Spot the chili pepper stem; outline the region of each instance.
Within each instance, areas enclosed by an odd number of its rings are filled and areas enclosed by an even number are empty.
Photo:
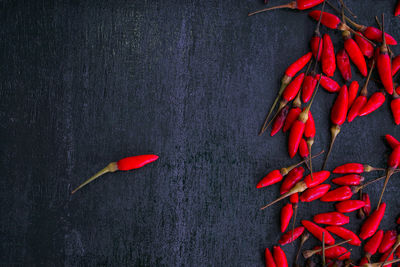
[[[86,185],[104,174],[108,173],[109,172],[114,172],[118,170],[118,167],[117,162],[112,162],[109,164],[103,169],[98,172],[83,183],[80,185],[70,193],[73,194],[80,189]]]
[[[324,162],[323,165],[322,169],[323,171],[326,167],[327,161],[329,157],[333,147],[333,145],[338,134],[340,133],[341,127],[340,125],[333,125],[331,128],[331,141],[329,149]]]
[[[265,12],[271,10],[285,8],[296,9],[297,5],[296,1],[292,1],[292,2],[282,5],[272,7],[268,8],[266,8],[249,13],[248,16],[251,16],[260,13]]]
[[[262,207],[261,210],[265,209],[270,206],[296,193],[302,192],[306,190],[307,188],[307,186],[305,182],[303,181],[301,181],[295,185],[291,190],[286,193],[281,195],[280,197],[266,205],[267,206]]]
[[[361,266],[363,267],[377,267],[384,266],[395,263],[400,262],[400,258],[398,259],[393,260],[386,262],[384,265],[384,262],[372,263],[368,263]]]
[[[362,185],[352,187],[352,191],[354,194],[357,193],[364,188],[369,185],[379,181],[387,177],[385,176],[387,175],[383,176],[382,176],[366,183]],[[394,174],[400,172],[398,171],[394,171]]]
[[[310,138],[312,139],[307,140],[307,143],[310,157],[309,155],[309,164],[308,168],[309,167],[311,179],[313,180],[313,172],[312,165],[311,148],[314,141],[314,138]]]
[[[300,252],[305,242],[309,239],[310,235],[309,233],[305,231],[302,235],[299,247],[296,255],[295,262],[296,264],[298,261],[298,257],[299,259]]]
[[[322,241],[322,258],[323,266],[327,265],[326,264],[325,253],[325,232],[323,232]]]
[[[312,250],[306,250],[302,253],[305,259],[307,259],[314,255],[314,254],[318,253],[322,251],[322,248],[318,249]],[[353,239],[349,239],[335,244],[325,247],[325,249],[329,249],[334,247],[342,245],[351,241]]]
[[[294,203],[293,210],[294,208],[294,213],[292,225],[292,240],[294,240],[294,235],[295,223],[297,215],[298,205],[298,203]]]
[[[380,195],[379,201],[377,207],[378,209],[380,205],[382,200],[383,196],[384,193],[388,182],[390,178],[393,174],[394,173],[394,169],[393,168],[389,168],[387,172],[386,178],[384,184],[383,188]]]

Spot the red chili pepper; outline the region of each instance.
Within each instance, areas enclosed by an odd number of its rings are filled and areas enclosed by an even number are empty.
[[[363,55],[367,57],[367,58],[371,58],[373,55],[374,51],[374,47],[367,41],[361,37],[359,35],[362,35],[362,33],[358,32],[356,33],[360,34],[354,36],[354,38]]]
[[[337,29],[340,24],[341,24],[341,20],[336,16],[327,12],[322,12],[321,24],[329,28],[333,29]],[[318,21],[321,15],[321,11],[317,10],[316,10],[309,12],[309,14],[308,15],[315,20],[317,20]]]
[[[342,213],[346,213],[350,212],[355,211],[365,206],[365,202],[360,200],[346,200],[335,204],[335,207],[337,211]]]
[[[293,206],[291,203],[287,203],[281,210],[281,231],[282,233],[285,232],[289,224],[291,218],[293,214]]]
[[[280,188],[280,193],[283,194],[287,192],[298,182],[303,178],[304,172],[304,168],[300,166],[293,169],[288,173],[286,177],[283,181]]]
[[[384,262],[386,259],[386,261],[390,261],[393,260],[394,256],[393,253],[389,255],[390,251],[387,251],[386,253],[381,256],[379,261],[382,262]],[[386,267],[390,267],[393,265],[391,264],[385,264]]]
[[[287,259],[285,254],[283,250],[278,246],[274,246],[273,249],[273,254],[275,262],[278,267],[288,267]]]
[[[316,75],[309,74],[311,75],[307,75],[304,79],[304,82],[302,88],[302,101],[305,103],[307,103],[311,98],[314,91],[316,85],[318,81],[315,76]]]
[[[400,14],[400,0],[398,0],[395,8],[394,15],[395,16],[399,16]]]
[[[319,240],[322,242],[323,240],[323,233],[325,233],[324,236],[325,236],[324,241],[325,239],[325,244],[332,245],[336,242],[335,241],[328,231],[321,227],[317,225],[310,221],[306,220],[302,220],[301,222],[304,227],[314,236]]]
[[[289,199],[289,201],[293,204],[297,204],[299,201],[299,197],[298,193],[294,193],[296,194],[291,195]]]
[[[284,124],[289,111],[289,106],[286,106],[282,109],[281,109],[275,119],[271,129],[271,136],[273,136],[277,133],[278,133],[281,128],[282,128]]]
[[[359,87],[359,83],[356,81],[354,81],[350,84],[349,89],[348,106],[348,110],[349,110],[357,96],[358,91]]]
[[[369,216],[369,215],[371,211],[371,207],[369,195],[366,193],[362,193],[362,201],[366,202],[365,203],[365,205],[362,209],[365,215],[368,216]]]
[[[349,219],[350,220],[348,216],[346,216],[339,212],[327,212],[329,213],[324,213],[318,214],[313,217],[313,221],[316,223],[320,224],[335,225],[343,225],[349,223]]]
[[[335,54],[333,44],[331,39],[329,35],[328,34],[324,34],[323,39],[322,62],[321,60],[322,65],[322,69],[324,73],[328,76],[332,77],[335,71],[336,67],[336,65]]]
[[[343,227],[339,226],[327,226],[325,229],[334,234],[345,240],[351,239],[351,242],[350,240],[349,244],[357,246],[361,246],[361,242],[357,235],[351,231]]]
[[[351,80],[352,76],[350,62],[349,57],[347,53],[344,49],[341,49],[336,55],[337,66],[344,80],[347,81]]]
[[[317,56],[319,43],[321,42],[318,58],[317,60],[319,61],[320,59],[323,47],[323,42],[321,36],[317,36],[315,35],[311,38],[310,43],[310,47],[314,57],[316,60]]]
[[[265,250],[265,263],[266,267],[276,267],[276,265],[273,257],[269,249],[267,247]]]
[[[160,158],[156,155],[140,155],[138,156],[129,157],[121,159],[117,162],[112,162],[103,169],[87,180],[70,193],[73,194],[80,189],[86,185],[99,177],[104,174],[109,172],[122,171],[126,171],[143,167],[143,166],[152,162]]]
[[[366,104],[367,102],[368,86],[369,80],[370,82],[371,75],[375,65],[375,61],[373,59],[372,64],[367,79],[361,91],[359,96],[356,99],[350,109],[348,115],[348,122],[352,121],[358,116],[360,112]]]
[[[376,232],[383,217],[385,212],[386,207],[386,203],[382,203],[364,222],[361,228],[361,233],[360,231],[359,237],[362,239],[367,239],[367,238],[372,236]]]
[[[290,110],[287,117],[286,118],[283,128],[283,132],[285,132],[289,130],[293,124],[297,119],[302,110],[300,109],[302,108],[295,107]]]
[[[388,134],[386,134],[385,137],[387,142],[392,149],[395,149],[399,144],[400,146],[400,142],[397,139],[392,136]]]
[[[283,101],[287,102],[286,103],[294,99],[299,91],[303,82],[305,74],[303,73],[301,73],[286,87],[282,95]]]
[[[369,240],[368,240],[364,246],[364,250],[366,253],[366,257],[368,260],[369,261],[371,256],[375,254],[377,252],[378,248],[379,247],[383,237],[383,232],[384,231],[380,230],[376,232],[376,234]]]
[[[391,73],[391,69],[392,70],[390,57],[388,52],[388,48],[386,43],[386,39],[384,35],[385,34],[382,34],[382,40],[383,40],[382,44],[380,48],[380,53],[378,54],[377,63],[377,67],[380,78],[381,81],[384,86],[385,89],[388,94],[393,94],[393,79]],[[384,24],[382,24],[382,33],[385,33],[384,32]],[[384,23],[383,20],[382,23]]]
[[[314,118],[313,117],[311,111],[309,111],[308,118],[308,119],[305,126],[304,135],[307,139],[312,138],[316,137],[315,136],[316,131]]]
[[[383,236],[382,241],[378,249],[379,253],[384,253],[389,251],[395,243],[397,238],[397,232],[394,230],[389,230],[385,232]]]
[[[351,254],[350,253],[347,249],[341,246],[336,246],[331,248],[325,249],[325,257],[328,259],[336,259],[340,260],[349,259]],[[321,249],[320,245],[313,248],[316,249]],[[321,251],[317,253],[320,255],[322,255],[322,251]]]
[[[292,1],[286,4],[281,5],[268,8],[266,8],[249,13],[248,16],[251,16],[260,13],[272,10],[285,8],[301,10],[309,9],[313,7],[318,5],[324,1],[322,0],[295,0],[297,1]]]
[[[321,201],[326,202],[330,202],[341,201],[349,199],[352,197],[353,193],[349,186],[344,186],[340,187],[331,191],[330,191],[321,198],[320,199]]]
[[[311,188],[308,189],[303,192],[300,197],[300,201],[305,202],[311,202],[317,199],[318,199],[324,195],[328,192],[331,186],[328,184],[322,184],[315,187]]]
[[[326,76],[322,76],[320,83],[321,86],[327,91],[331,93],[334,93],[339,91],[341,87],[339,85],[336,81],[331,78],[330,78]],[[317,75],[316,76],[316,80],[319,80],[320,76],[319,74]]]
[[[400,96],[397,92],[397,88],[393,93],[393,99],[391,102],[391,109],[394,120],[396,125],[399,125],[400,123]]]
[[[294,241],[303,233],[305,228],[303,226],[299,226],[301,227],[298,227],[293,230],[289,231],[282,235],[282,236],[279,241],[279,244],[283,246],[284,245],[288,244]]]
[[[369,165],[357,163],[349,163],[336,167],[333,171],[333,173],[337,174],[341,174],[354,173],[360,174],[364,172],[369,172],[379,170],[384,170],[381,168],[376,168]]]
[[[360,185],[360,183],[364,181],[364,177],[361,176],[356,174],[350,174],[344,176],[332,179],[332,182],[338,185],[346,185],[350,186],[355,185]]]
[[[388,164],[388,167],[386,177],[383,188],[381,192],[378,204],[378,208],[379,207],[383,197],[386,187],[391,176],[394,172],[396,168],[400,165],[400,146],[399,146],[394,149],[393,150],[388,159],[387,166]]]
[[[303,137],[300,142],[299,148],[299,152],[300,156],[304,159],[308,159],[308,158],[310,154],[309,152],[307,143]]]
[[[351,37],[351,35],[349,31],[344,31],[343,33],[344,43],[344,47],[349,56],[351,60],[356,66],[362,75],[366,77],[368,72],[366,62],[364,57],[360,49],[357,44]]]
[[[400,55],[396,56],[392,61],[392,66],[391,73],[393,77],[396,73],[397,73],[400,68]]]
[[[325,169],[327,161],[332,150],[334,142],[337,136],[340,132],[341,126],[344,122],[346,118],[347,111],[348,105],[348,93],[347,86],[343,85],[332,107],[331,112],[331,121],[333,125],[331,127],[331,141],[329,149],[323,165],[323,169]]]
[[[365,37],[369,39],[374,41],[381,42],[383,41],[382,36],[382,31],[374,27],[370,27],[372,26],[366,27],[364,25],[365,29],[357,29],[360,31],[364,34]],[[397,41],[390,35],[386,33],[385,34],[386,43],[389,45],[397,45]]]

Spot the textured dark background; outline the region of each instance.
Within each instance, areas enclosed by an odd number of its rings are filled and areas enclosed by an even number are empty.
[[[266,135],[258,137],[257,132],[276,93],[283,73],[289,64],[308,51],[308,43],[316,24],[303,12],[283,10],[246,18],[247,12],[263,7],[261,1],[189,1],[178,1],[0,1],[0,75],[1,79],[0,102],[0,186],[1,190],[0,263],[4,266],[263,266],[263,249],[276,244],[279,237],[279,216],[280,204],[263,211],[258,208],[277,197],[279,185],[256,191],[255,184],[269,171],[298,161],[289,159],[286,150],[286,136],[279,134],[273,138]],[[400,129],[393,124],[388,104],[376,112],[345,125],[337,140],[328,168],[351,161],[384,167],[389,150],[381,137],[387,133],[400,137]],[[158,161],[142,169],[106,175],[71,197],[70,190],[110,162],[128,156],[153,152],[161,157]],[[386,30],[400,40],[400,19],[392,17],[395,1],[370,1],[347,1],[349,6],[358,14],[360,23],[375,24],[373,16],[386,12]],[[327,147],[329,139],[329,109],[335,96],[320,90],[312,109],[317,125],[315,152]],[[385,199],[390,205],[382,224],[383,229],[393,228],[400,203],[398,195],[400,180],[395,176],[390,182]],[[301,205],[298,219],[309,218],[317,212],[332,210],[332,204],[315,203]],[[381,183],[368,188],[375,205]],[[329,31],[335,42],[336,52],[342,45],[340,33]],[[295,247],[288,245],[283,248],[292,262]],[[360,221],[351,216],[351,229],[358,231]],[[379,85],[371,83],[370,92],[377,90]],[[314,161],[317,168],[322,163],[320,158]],[[372,179],[380,174],[367,174]],[[286,2],[271,1],[270,5]],[[359,74],[353,76],[361,82]]]

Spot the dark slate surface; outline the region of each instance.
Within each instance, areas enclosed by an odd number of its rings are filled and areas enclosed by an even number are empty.
[[[5,266],[263,266],[263,248],[274,246],[279,238],[279,211],[282,203],[262,212],[258,209],[278,195],[278,186],[256,191],[255,184],[269,171],[298,161],[289,159],[286,150],[286,136],[280,134],[273,138],[256,135],[277,90],[281,76],[288,65],[306,52],[315,24],[304,12],[282,10],[247,18],[247,12],[262,7],[262,1],[94,1],[83,3],[79,1],[4,1],[0,3],[1,39],[0,46],[0,110],[1,235],[0,263]],[[367,163],[384,167],[389,150],[381,137],[388,132],[400,138],[400,130],[393,125],[388,102],[374,114],[345,125],[337,140],[328,168],[351,161]],[[108,163],[122,157],[153,152],[161,157],[158,161],[140,170],[108,174],[71,197],[70,191],[85,179]],[[400,40],[400,19],[392,17],[394,1],[347,1],[349,6],[358,14],[360,23],[374,24],[373,16],[386,12],[386,29]],[[312,108],[317,125],[315,152],[327,148],[329,137],[329,109],[335,97],[321,90]],[[393,228],[400,201],[397,194],[400,182],[397,177],[391,180],[384,200],[391,203],[382,225],[383,230]],[[313,213],[332,210],[332,204],[315,203],[301,205],[298,219],[310,219]],[[381,183],[367,188],[375,205]],[[338,49],[342,46],[340,33],[329,31]],[[289,245],[284,248],[292,262],[295,247]],[[358,231],[359,221],[352,216],[350,229]],[[371,83],[370,92],[378,90],[378,84]],[[320,158],[315,161],[316,167],[322,163]],[[370,179],[381,174],[367,174]],[[354,78],[362,81],[357,73]]]

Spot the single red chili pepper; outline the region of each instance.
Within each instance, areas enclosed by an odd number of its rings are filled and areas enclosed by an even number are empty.
[[[400,146],[400,142],[395,138],[391,135],[387,134],[386,133],[385,138],[386,140],[389,145],[392,149],[395,149],[399,144]]]
[[[321,213],[314,216],[313,219],[314,222],[319,224],[336,225],[341,225],[348,224],[350,219],[349,218],[349,217],[339,212],[328,212],[326,213]]]
[[[371,239],[366,242],[364,246],[364,251],[366,254],[366,258],[367,258],[369,262],[372,255],[373,256],[377,251],[379,247],[383,237],[383,232],[384,231],[380,230],[376,232]]]
[[[371,75],[375,65],[375,60],[372,60],[372,65],[369,71],[367,79],[360,93],[360,94],[355,100],[348,113],[348,119],[347,117],[348,123],[352,121],[358,116],[360,112],[366,104],[367,102],[368,86],[369,80],[370,82]]]
[[[346,85],[343,85],[332,107],[331,112],[331,116],[330,116],[332,124],[331,129],[331,141],[329,149],[323,165],[323,169],[325,169],[327,161],[332,150],[333,146],[334,143],[337,136],[340,132],[341,126],[344,122],[346,118],[348,103],[348,90]]]
[[[266,267],[276,267],[276,265],[273,257],[269,249],[267,247],[265,250],[265,263]]]
[[[338,212],[345,213],[352,212],[357,210],[365,206],[365,202],[361,200],[346,200],[335,204],[335,207]]]
[[[291,195],[289,199],[289,201],[293,204],[297,204],[299,201],[299,195],[298,193],[294,193],[296,194]],[[295,210],[295,205],[294,208]]]
[[[357,235],[351,231],[343,227],[339,226],[327,226],[325,229],[334,234],[345,240],[351,239],[352,240],[348,243],[355,246],[360,246],[361,244],[361,242]]]
[[[109,172],[124,171],[140,168],[147,164],[148,164],[160,158],[156,155],[138,155],[140,156],[136,156],[124,158],[116,162],[112,162],[105,167],[105,168],[98,172],[79,186],[70,193],[73,194],[80,189],[100,176]]]
[[[337,174],[341,174],[354,173],[360,174],[364,172],[368,172],[380,170],[385,170],[382,168],[376,168],[369,165],[358,163],[348,163],[337,167],[333,170],[333,173]]]
[[[351,37],[351,33],[348,31],[343,31],[342,36],[343,34],[344,42],[344,47],[349,56],[351,60],[356,66],[362,75],[366,77],[368,72],[366,62],[364,56],[361,51],[357,44]]]
[[[355,185],[359,185],[364,181],[364,177],[361,176],[356,174],[350,174],[340,177],[339,177],[332,179],[332,182],[338,185],[349,185],[347,186]]]
[[[311,202],[317,199],[318,199],[324,195],[328,192],[331,186],[328,184],[322,184],[315,187],[310,188],[306,190],[302,193],[300,197],[300,201],[305,202]]]
[[[394,230],[389,230],[384,233],[384,234],[380,245],[378,250],[380,254],[381,253],[384,253],[389,251],[395,243],[397,238],[397,232]]]
[[[364,222],[361,228],[361,233],[360,231],[359,237],[362,239],[367,239],[367,238],[372,236],[376,232],[383,217],[385,212],[386,207],[386,203],[382,203]]]
[[[277,133],[279,132],[279,131],[283,126],[289,111],[289,106],[285,106],[284,108],[280,110],[273,123],[271,130],[271,136],[273,136]]]
[[[284,245],[288,244],[294,241],[300,236],[301,236],[304,231],[305,228],[303,226],[299,226],[301,227],[298,227],[293,230],[291,230],[282,235],[282,236],[279,241],[279,244],[283,246]]]
[[[399,16],[400,14],[400,0],[398,0],[395,8],[394,15],[395,16]]]
[[[302,89],[302,101],[305,103],[307,103],[311,98],[315,88],[318,81],[315,76],[315,74],[310,74],[305,77]]]
[[[336,242],[335,241],[328,231],[321,227],[317,225],[310,221],[306,220],[302,220],[301,222],[304,227],[315,237],[322,242],[323,240],[323,235],[325,236],[324,240],[325,244],[332,245]]]
[[[299,149],[299,153],[301,157],[305,160],[307,160],[310,154],[309,152],[307,143],[303,137],[300,142]]]
[[[383,188],[381,192],[378,204],[378,208],[379,207],[382,200],[383,196],[384,193],[389,180],[392,175],[397,167],[400,165],[400,146],[399,146],[394,149],[393,150],[388,159],[388,164],[387,162],[388,167],[386,177]]]
[[[251,16],[260,13],[272,10],[285,8],[301,10],[309,9],[322,3],[324,1],[322,0],[295,0],[297,1],[292,1],[286,4],[281,5],[272,7],[266,8],[249,13],[248,16]]]
[[[385,253],[381,256],[379,261],[382,262],[387,261],[389,261],[393,260],[394,256],[393,253],[389,255],[390,251],[389,251]],[[389,267],[393,266],[391,265],[393,264],[386,264],[383,266]],[[380,265],[382,266],[384,265]]]
[[[367,41],[359,36],[363,34],[359,32],[357,32],[359,35],[355,35],[354,38],[363,55],[367,57],[367,58],[371,58],[373,55],[374,51],[374,47]]]
[[[336,65],[335,54],[333,44],[331,39],[329,35],[324,33],[323,38],[323,42],[322,59],[321,64],[322,62],[322,69],[324,73],[328,76],[332,77],[335,71],[336,67]]]
[[[315,172],[312,178],[310,174],[305,177],[304,179],[305,185],[306,183],[307,188],[311,188],[321,184],[327,179],[329,178],[330,174],[330,172],[328,171],[318,171],[320,172]]]
[[[344,80],[347,81],[351,80],[352,76],[350,62],[349,57],[347,53],[344,49],[340,49],[336,55],[337,66]]]
[[[287,117],[286,118],[283,128],[283,132],[285,132],[289,130],[293,124],[297,119],[302,110],[301,109],[301,108],[296,107],[291,109],[290,110]]]
[[[280,193],[283,194],[287,192],[298,182],[303,178],[304,172],[305,171],[303,167],[299,166],[291,170],[286,176],[281,185],[280,189]]]
[[[354,102],[355,98],[356,99],[359,87],[359,83],[357,81],[353,81],[350,85],[349,87],[349,91],[348,106],[348,110],[350,110],[350,108]]]
[[[330,202],[341,201],[345,200],[350,199],[353,194],[353,193],[349,186],[342,186],[327,193],[321,198],[320,199],[321,201],[326,202]]]
[[[396,90],[393,93],[393,99],[391,102],[391,109],[394,120],[396,125],[399,125],[400,123],[400,95],[398,94]]]
[[[321,36],[317,36],[315,35],[311,38],[310,43],[310,47],[314,57],[318,62],[320,59],[323,47],[323,43],[322,38]],[[321,45],[318,56],[318,60],[317,58],[318,48],[320,41],[321,43]]]
[[[329,259],[336,259],[340,260],[349,259],[351,254],[350,253],[347,249],[341,246],[337,246],[335,247],[326,249],[325,252],[325,257]],[[315,248],[314,246],[314,250],[318,249],[322,249],[321,248],[320,246],[316,246]],[[320,255],[322,255],[322,251],[317,253]]]
[[[341,87],[340,86],[336,81],[331,78],[330,78],[326,76],[322,76],[320,84],[325,90],[331,93],[334,93],[339,91]],[[320,77],[319,73],[317,76],[316,74],[316,78],[318,81]]]
[[[281,231],[282,233],[285,232],[293,215],[293,206],[291,203],[287,203],[281,210]]]
[[[385,89],[388,94],[393,94],[393,79],[391,73],[391,62],[390,57],[388,52],[388,48],[386,43],[386,39],[384,34],[384,18],[382,15],[382,40],[383,40],[382,44],[380,48],[380,52],[377,59],[377,67],[380,78],[381,81],[384,86]]]
[[[365,205],[362,209],[365,215],[368,216],[369,216],[369,215],[371,211],[371,205],[369,195],[366,193],[362,193],[362,201],[366,202],[365,203]]]
[[[274,260],[277,266],[280,267],[288,267],[287,259],[285,254],[283,250],[278,246],[274,246],[273,248],[273,252]]]
[[[400,55],[396,56],[395,58],[393,58],[392,62],[392,66],[391,73],[393,77],[396,73],[397,73],[400,68]]]

